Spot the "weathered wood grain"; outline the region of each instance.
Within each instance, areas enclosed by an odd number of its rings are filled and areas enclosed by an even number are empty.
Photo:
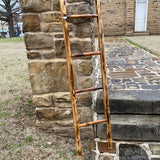
[[[91,87],[93,88],[89,88],[77,90],[76,89],[75,93],[80,93],[84,92],[93,91],[101,89],[103,89],[103,87]]]
[[[66,55],[68,71],[69,83],[70,87],[70,91],[72,107],[73,119],[75,131],[75,138],[76,140],[77,154],[80,159],[82,156],[80,134],[79,128],[81,127],[85,127],[89,125],[97,124],[99,123],[106,122],[106,132],[108,143],[108,149],[112,149],[112,136],[111,132],[110,111],[108,94],[107,81],[106,64],[105,60],[104,39],[104,34],[102,18],[102,13],[100,4],[100,0],[95,0],[96,2],[96,14],[75,15],[67,15],[66,8],[66,1],[64,0],[60,0],[61,13],[64,37]],[[73,18],[97,18],[98,28],[99,48],[100,51],[95,52],[81,53],[76,53],[71,55],[70,41],[69,39],[68,26],[67,19],[71,19]],[[101,65],[101,69],[102,81],[103,87],[95,87],[77,90],[75,90],[74,83],[74,77],[73,68],[72,57],[91,56],[92,55],[100,55]],[[106,118],[102,120],[98,120],[96,121],[79,124],[78,119],[77,109],[76,98],[76,94],[79,93],[85,92],[98,90],[99,89],[103,89],[103,96],[104,102],[105,116]]]
[[[65,19],[71,19],[84,18],[97,18],[99,16],[96,14],[80,14],[78,15],[67,15],[62,18]]]
[[[109,99],[108,94],[107,79],[106,66],[105,57],[104,40],[104,31],[103,27],[102,14],[100,0],[96,0],[96,11],[98,15],[98,33],[99,45],[99,49],[101,53],[100,57],[101,61],[101,73],[102,77],[103,91],[103,97],[105,113],[105,116],[107,120],[106,123],[106,132],[108,143],[108,149],[112,149],[112,140],[111,127],[110,114]]]
[[[80,126],[78,127],[86,127],[87,126],[96,124],[106,122],[108,120],[104,119],[101,119],[103,120],[99,120],[90,122],[83,123],[78,125]]]
[[[70,89],[70,93],[72,106],[73,120],[75,132],[75,136],[77,152],[78,157],[81,158],[82,156],[81,145],[80,134],[78,120],[77,108],[76,99],[74,83],[74,76],[73,69],[73,65],[71,57],[71,52],[69,36],[68,29],[68,24],[66,19],[62,18],[63,31],[64,35],[65,48],[66,54],[67,63],[68,71],[69,83]],[[64,0],[60,0],[61,14],[62,17],[66,16],[66,1]]]
[[[72,57],[79,57],[86,56],[99,55],[102,53],[100,52],[89,52],[87,53],[76,53],[72,54]]]

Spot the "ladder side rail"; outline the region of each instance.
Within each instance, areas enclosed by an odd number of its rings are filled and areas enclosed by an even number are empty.
[[[104,40],[104,32],[103,27],[102,14],[100,0],[95,0],[96,2],[96,11],[98,15],[97,22],[98,20],[98,33],[99,45],[99,49],[101,52],[100,56],[101,66],[102,83],[103,85],[103,98],[104,104],[105,116],[107,120],[106,123],[106,132],[108,144],[108,149],[112,149],[112,138],[111,127],[110,114],[109,99],[108,94],[107,79],[106,66],[105,57]]]
[[[81,146],[80,133],[78,121],[78,117],[77,108],[76,99],[74,83],[73,66],[72,60],[71,58],[71,54],[70,43],[68,29],[68,23],[66,19],[62,18],[63,31],[64,35],[65,49],[67,62],[68,72],[69,84],[70,88],[70,92],[72,107],[73,121],[74,125],[75,137],[77,152],[77,156],[81,158],[82,156]],[[66,1],[64,0],[60,0],[61,14],[62,17],[65,17],[67,13],[66,10]]]

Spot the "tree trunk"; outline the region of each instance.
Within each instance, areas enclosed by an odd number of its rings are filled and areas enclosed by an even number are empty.
[[[16,34],[14,30],[13,17],[12,15],[11,15],[8,22],[9,27],[9,31],[10,37],[16,37]],[[12,13],[11,12],[11,14],[12,14]]]

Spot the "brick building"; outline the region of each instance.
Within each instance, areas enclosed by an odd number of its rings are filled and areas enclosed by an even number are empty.
[[[103,18],[105,31],[105,35],[124,35],[153,34],[160,34],[160,0],[102,0],[103,14]]]

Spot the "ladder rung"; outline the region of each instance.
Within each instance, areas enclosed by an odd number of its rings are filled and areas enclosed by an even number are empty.
[[[81,14],[79,15],[67,15],[62,18],[65,19],[70,19],[83,18],[97,18],[98,16],[98,14]]]
[[[79,127],[84,127],[95,124],[102,123],[108,121],[105,119],[101,119],[103,120],[92,121],[94,122],[88,122],[80,124],[79,123]]]
[[[80,93],[84,92],[97,90],[102,89],[104,88],[102,87],[91,87],[93,88],[89,88],[78,90],[76,90],[75,93]]]
[[[86,56],[99,55],[102,53],[100,52],[89,52],[87,53],[78,53],[72,54],[72,57],[77,57]]]

